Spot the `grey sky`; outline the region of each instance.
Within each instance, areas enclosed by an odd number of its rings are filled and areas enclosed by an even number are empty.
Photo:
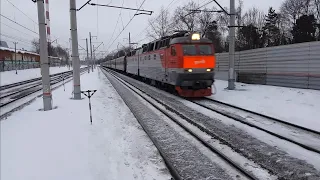
[[[148,25],[148,20],[149,16],[144,15],[136,16],[115,42],[111,46],[111,43],[117,36],[133,15],[135,11],[121,10],[122,17],[119,21],[113,37],[110,41],[110,39],[115,27],[120,11],[119,9],[100,7],[98,9],[98,27],[97,24],[97,7],[87,6],[77,13],[79,45],[85,48],[85,38],[88,38],[89,31],[93,33],[91,34],[98,37],[98,39],[93,39],[94,42],[104,42],[104,46],[99,47],[99,51],[113,50],[117,48],[118,43],[125,45],[128,43],[128,33],[131,32],[132,42],[135,42],[145,38],[146,33],[144,31]],[[50,2],[51,28],[52,40],[59,39],[56,41],[64,47],[68,47],[70,43],[68,43],[70,35],[69,0],[51,0]],[[38,35],[25,29],[24,29],[0,16],[1,24],[1,34],[13,37],[23,41],[29,41],[37,37]],[[32,30],[38,33],[38,28],[35,23],[16,9],[6,0],[0,0],[1,6],[1,14],[14,20]],[[244,0],[244,9],[246,10],[254,6],[266,12],[269,7],[271,6],[278,9],[283,0]],[[37,5],[30,0],[9,0],[10,1],[37,23]],[[154,11],[153,17],[157,16],[161,6],[167,7],[172,0],[146,0],[142,8]],[[103,4],[108,4],[121,6],[123,1],[125,7],[139,7],[143,0],[92,0],[92,2],[97,2]],[[175,0],[173,4],[169,6],[169,11],[172,13],[177,6],[187,3],[189,0]],[[26,42],[19,42],[18,48],[30,49],[31,44]],[[0,37],[8,42],[9,46],[13,48],[13,43],[9,41],[18,41],[4,36]],[[229,0],[217,0],[223,7],[229,7]],[[87,0],[77,0],[77,8],[84,4]],[[209,1],[210,0],[193,0],[201,5]],[[213,6],[217,7],[214,2],[206,6],[209,8]],[[85,52],[80,47],[79,51],[82,56]],[[94,43],[95,47],[99,45],[99,43]]]

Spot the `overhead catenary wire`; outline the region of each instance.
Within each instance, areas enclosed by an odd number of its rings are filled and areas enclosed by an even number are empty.
[[[107,52],[113,44],[119,37],[126,28],[132,21],[135,16],[134,14],[132,17],[123,29],[118,35],[107,49]],[[146,0],[144,0],[141,4],[139,8],[136,12],[137,13],[141,7],[142,7]]]
[[[110,40],[107,44],[108,47],[113,37],[119,22],[120,17],[122,12],[122,9],[120,9],[120,12],[117,20],[116,25],[111,36]],[[122,5],[123,7],[124,3],[124,0],[123,0]]]
[[[40,34],[32,30],[17,22],[1,14],[0,15],[1,16],[10,21],[20,26],[21,27],[22,27],[27,30],[29,30],[29,31],[34,33],[38,35]]]
[[[202,5],[195,9],[196,10],[198,10],[203,7],[213,2],[215,0],[211,0],[206,3]],[[185,17],[194,13],[195,12],[191,12],[187,14],[182,17]],[[149,37],[146,37],[142,39],[137,41],[138,42],[140,42],[148,38]],[[170,26],[174,25],[174,22],[173,22],[168,25]],[[150,23],[149,25],[144,31],[149,27],[152,25]]]
[[[18,40],[15,41],[7,39],[5,41],[11,42],[14,43],[14,42],[18,41],[20,42],[18,43],[23,44],[28,47],[33,48],[33,46],[27,43],[23,42],[22,42]],[[15,40],[15,39],[14,38],[14,40]]]
[[[10,1],[8,0],[7,0],[10,4],[23,14],[25,16],[33,22],[34,24],[39,25],[37,21],[33,19],[24,12]],[[54,37],[56,39],[62,39],[54,35],[51,36]],[[69,44],[69,42],[62,40],[63,41],[67,44]],[[34,32],[35,34],[40,35],[38,33]],[[57,44],[61,46],[58,42]]]
[[[10,1],[8,0],[6,1],[8,2],[19,11],[23,14],[29,19],[33,22],[38,25],[39,24],[35,21],[29,16],[21,10]]]
[[[15,30],[26,35],[36,37],[36,35],[27,34],[27,33],[21,31],[6,24],[2,22],[0,23],[10,28],[11,29]],[[38,37],[37,36],[37,38],[38,38]]]
[[[23,41],[29,43],[31,43],[32,40],[22,38],[17,36],[13,36],[6,34],[1,33],[0,36],[2,36],[14,39]]]
[[[160,13],[157,17],[156,19],[155,17],[155,19],[151,21],[152,22],[138,34],[133,37],[135,37],[141,35],[144,31],[148,31],[146,30],[152,25],[150,24],[156,22],[155,21],[159,19],[161,14]],[[176,1],[176,0],[172,0],[165,9],[165,11],[167,11],[172,3],[175,1]],[[181,1],[179,0],[177,0],[177,1]]]
[[[23,44],[28,44],[28,46],[32,46],[30,45],[34,46],[33,45],[31,42],[31,41],[23,39],[19,38],[21,37],[16,37],[3,34],[0,34],[0,36],[7,37],[5,38],[13,39],[13,40],[21,42]]]

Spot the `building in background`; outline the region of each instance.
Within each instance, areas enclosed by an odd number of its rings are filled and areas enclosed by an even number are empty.
[[[11,48],[0,46],[0,71],[8,71],[17,69],[19,70],[23,69],[38,68],[40,67],[40,55],[36,53],[26,51],[22,50],[16,50],[16,58],[15,55],[15,50]],[[63,66],[65,65],[65,61],[63,58],[57,57],[49,57],[49,63],[51,67],[54,66]],[[1,42],[2,45],[7,44]]]

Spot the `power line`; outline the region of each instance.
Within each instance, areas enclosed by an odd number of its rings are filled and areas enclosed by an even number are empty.
[[[12,39],[22,42],[24,42],[32,45],[31,41],[27,40],[22,38],[23,39],[18,39],[21,37],[16,37],[3,34],[0,34],[2,36]]]
[[[11,2],[8,0],[7,0],[9,3],[23,14],[37,25],[39,25],[39,24],[24,12]],[[52,35],[52,37],[54,37],[56,39],[61,39],[56,36]],[[39,34],[33,31],[31,31],[37,34],[38,36]],[[19,25],[17,22],[13,22],[15,23]],[[68,42],[67,41],[63,41],[66,42],[68,45]],[[61,46],[58,42],[57,44]],[[8,19],[11,21],[14,21],[12,20]]]
[[[1,16],[16,24],[34,33],[38,35],[40,35],[38,33],[24,26],[19,23],[18,23],[15,21],[1,14],[0,13]]]
[[[36,24],[38,25],[38,23],[36,22],[26,14],[12,3],[11,1],[7,0],[10,4],[18,10],[28,18]]]
[[[198,10],[203,7],[213,2],[215,0],[210,0],[210,1],[202,5],[195,9],[196,10]],[[182,17],[185,17],[189,15],[194,13],[195,12],[191,12],[187,14]],[[137,41],[140,42],[144,40],[148,38],[146,37],[147,38],[142,38],[144,39]],[[168,25],[171,26],[175,23],[173,22]],[[149,25],[145,30],[152,25],[150,23]]]
[[[33,48],[33,46],[27,43],[23,42],[22,42],[18,40],[20,43],[20,44],[24,44],[25,46]],[[4,40],[7,41],[12,42],[13,43],[17,41],[8,40]],[[12,38],[11,37],[11,39],[12,39]]]
[[[120,9],[120,12],[117,20],[116,25],[114,29],[111,37],[109,42],[107,43],[107,47],[109,45],[113,37],[118,24],[122,11],[122,9]],[[124,1],[124,0],[123,0],[122,5],[123,7]]]
[[[151,22],[147,27],[138,34],[135,36],[134,37],[141,35],[144,31],[148,31],[147,30],[151,25],[151,23],[153,23],[157,20],[159,19],[161,14],[160,14],[156,17],[158,18],[156,18],[152,21]],[[177,0],[173,0],[168,4],[168,5],[164,11],[167,11],[172,3]],[[181,0],[178,0],[179,1]]]
[[[228,15],[232,15],[228,13],[216,0],[213,0],[222,10],[223,11]]]
[[[119,37],[126,28],[131,22],[135,16],[136,15],[132,16],[132,17],[123,29],[118,35],[107,49],[108,52],[109,49],[113,44]],[[136,12],[136,14],[145,2],[147,0],[144,0],[141,4],[139,8]]]
[[[146,12],[151,14],[150,15],[154,12],[152,11],[142,9],[141,11],[139,7],[139,9],[133,8],[124,7],[122,6],[123,7],[118,6],[106,5],[95,3],[89,3],[89,5],[96,6],[101,6],[106,7],[117,8],[131,10],[137,10],[136,13],[140,11],[142,12]]]
[[[13,36],[6,34],[1,33],[0,35],[2,36],[16,38],[20,38],[20,40],[24,40],[24,42],[30,42],[33,40],[22,38],[17,36]]]
[[[2,22],[0,23],[12,29],[24,34],[30,36],[33,36],[31,35],[23,32],[8,25]],[[33,35],[34,38],[36,36],[34,35]]]

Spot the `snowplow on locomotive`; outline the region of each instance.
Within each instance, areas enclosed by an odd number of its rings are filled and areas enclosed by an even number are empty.
[[[145,44],[141,47],[134,50],[124,56],[113,59],[103,63],[103,66],[116,70],[120,72],[135,76],[146,81],[153,85],[165,87],[175,91],[182,97],[203,97],[212,95],[212,91],[211,87],[214,82],[214,75],[215,61],[214,48],[211,40],[201,37],[199,33],[179,32],[179,33]]]

